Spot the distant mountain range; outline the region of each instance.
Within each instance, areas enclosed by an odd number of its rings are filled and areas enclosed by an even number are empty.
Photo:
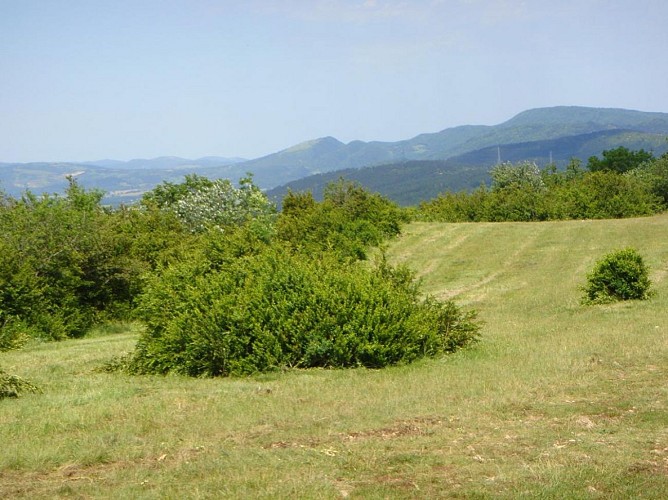
[[[188,173],[196,173],[212,178],[238,178],[238,172],[234,169],[234,165],[247,160],[240,158],[228,158],[211,156],[193,160],[176,157],[162,157],[151,159],[136,159],[128,161],[106,160],[79,162],[0,163],[0,186],[8,195],[19,196],[26,190],[38,193],[62,193],[68,185],[67,177],[72,176],[81,185],[89,189],[96,188],[106,192],[104,202],[111,204],[130,203],[135,201],[144,193],[163,181],[181,182]]]
[[[213,178],[229,178],[236,181],[247,172],[253,172],[256,182],[278,201],[288,188],[295,190],[311,189],[317,197],[325,184],[341,176],[357,181],[404,204],[413,204],[447,190],[468,189],[486,181],[488,171],[498,160],[507,161],[533,160],[542,165],[552,161],[562,166],[574,157],[585,161],[588,157],[619,146],[651,151],[658,155],[668,151],[668,114],[618,109],[561,106],[528,110],[503,123],[493,126],[465,125],[396,142],[356,141],[345,144],[332,137],[311,140],[261,158],[246,160],[239,158],[207,157],[196,160],[169,157],[123,162],[112,160],[76,163],[52,163],[0,164],[0,185],[9,195],[16,195],[27,189],[37,192],[60,192],[66,185],[65,175],[73,175],[84,187],[105,189],[108,203],[130,202],[162,181],[179,182],[189,172]]]

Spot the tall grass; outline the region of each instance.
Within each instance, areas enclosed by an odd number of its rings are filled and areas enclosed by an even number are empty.
[[[97,371],[110,357],[131,350],[138,334],[134,326],[123,332],[108,330],[86,339],[32,345],[21,351],[0,353],[0,366],[41,386],[43,393],[0,402],[0,497],[21,498],[79,497],[84,498],[388,498],[480,497],[523,498],[663,498],[668,484],[668,215],[642,219],[504,224],[413,224],[389,249],[389,258],[418,270],[428,292],[476,308],[485,323],[482,342],[474,348],[447,357],[384,370],[304,370],[239,379],[193,379],[178,377],[134,377]],[[655,293],[651,300],[600,306],[579,305],[586,273],[603,253],[630,246],[637,248],[649,265]]]

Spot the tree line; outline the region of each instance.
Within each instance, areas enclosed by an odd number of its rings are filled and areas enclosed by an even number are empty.
[[[503,163],[491,169],[491,186],[483,185],[472,191],[446,192],[420,205],[416,215],[423,220],[448,222],[509,221],[530,221],[620,218],[655,214],[668,208],[668,154],[658,158],[643,150],[633,151],[621,147],[603,152],[603,158],[591,157],[584,168],[579,160],[575,159],[563,170],[557,170],[553,164],[541,170],[535,163],[526,161],[515,164]]]

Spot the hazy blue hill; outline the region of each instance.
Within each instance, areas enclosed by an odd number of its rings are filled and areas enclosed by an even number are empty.
[[[408,147],[408,152],[405,157],[412,159],[431,159],[435,158],[442,159],[455,155],[460,151],[466,150],[465,144],[478,137],[490,132],[494,128],[490,126],[474,125],[466,125],[446,129],[436,133],[429,133],[421,134],[409,140],[404,142]]]
[[[620,109],[561,106],[528,110],[499,125],[488,128],[451,151],[458,155],[467,152],[494,146],[548,140],[603,131],[618,130],[627,130],[659,134],[668,134],[668,113],[652,113]],[[590,154],[597,154],[602,150]]]
[[[8,194],[15,196],[28,189],[38,193],[62,191],[67,185],[66,177],[70,175],[76,177],[92,167],[84,164],[63,162],[59,163],[35,162],[33,163],[0,163],[0,187]]]
[[[195,173],[212,178],[230,178],[237,180],[244,171],[235,170],[233,165],[222,165],[218,157],[210,157],[204,160],[173,159],[175,157],[157,158],[152,164],[150,160],[133,160],[129,162],[122,162],[111,160],[101,160],[96,162],[62,163],[37,162],[33,163],[0,163],[0,187],[7,194],[17,197],[27,190],[37,193],[62,193],[68,185],[67,176],[72,176],[79,184],[88,189],[101,189],[107,193],[103,202],[112,204],[130,203],[138,199],[143,192],[151,189],[163,181],[182,182],[186,174]]]
[[[106,168],[134,170],[145,169],[167,169],[191,167],[200,168],[225,166],[246,161],[246,159],[240,158],[231,158],[212,156],[205,157],[194,160],[171,156],[165,156],[151,159],[133,159],[128,161],[108,160],[104,160],[81,162],[85,165],[96,166]]]
[[[551,160],[559,166],[565,165],[574,157],[586,162],[590,156],[600,155],[602,151],[622,146],[632,150],[644,149],[659,156],[668,150],[668,143],[664,134],[653,134],[629,130],[604,130],[571,136],[561,137],[554,139],[513,143],[487,147],[459,155],[449,160],[461,165],[472,165],[489,168],[497,162],[500,154],[502,161],[516,162],[525,160],[534,161],[541,165],[547,164]]]
[[[254,172],[259,172],[267,168],[285,167],[295,165],[299,165],[313,171],[324,170],[334,168],[347,158],[349,155],[348,147],[343,143],[332,137],[325,137],[304,142],[272,154],[256,159],[245,162],[242,164]]]

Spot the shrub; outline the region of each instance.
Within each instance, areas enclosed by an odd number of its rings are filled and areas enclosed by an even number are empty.
[[[587,276],[588,282],[584,289],[585,293],[583,303],[606,303],[620,300],[649,299],[651,283],[648,276],[648,269],[642,257],[635,249],[628,248],[610,253],[597,262],[593,269]]]
[[[513,164],[508,162],[497,165],[490,170],[490,176],[492,180],[492,190],[507,188],[509,186],[518,186],[525,189],[541,191],[546,187],[540,171],[536,163],[529,161],[523,161],[516,164]]]
[[[241,375],[291,367],[369,367],[378,368],[453,351],[476,340],[479,331],[474,312],[463,312],[452,303],[442,303],[432,299],[422,300],[411,273],[404,269],[395,269],[382,262],[371,269],[359,263],[342,264],[336,255],[324,253],[313,259],[290,253],[276,244],[262,252],[224,261],[219,254],[215,266],[202,257],[172,267],[150,280],[140,303],[140,311],[148,326],[128,364],[130,371],[137,373],[179,373],[194,376],[218,376]]]
[[[328,185],[324,194],[324,200],[319,203],[315,201],[310,193],[288,193],[283,201],[283,210],[277,222],[277,237],[310,255],[324,251],[332,251],[338,254],[342,259],[363,260],[367,258],[368,247],[379,245],[385,239],[399,234],[401,225],[407,218],[405,213],[394,203],[378,194],[372,193],[355,183],[340,180]]]
[[[164,181],[150,191],[143,194],[141,201],[141,205],[145,207],[155,207],[159,209],[164,209],[172,207],[180,201],[193,193],[209,188],[213,186],[213,182],[206,177],[195,174],[187,174],[183,182],[176,184],[166,181]]]
[[[251,220],[264,220],[268,226],[273,222],[275,208],[258,186],[253,183],[251,175],[240,180],[239,188],[235,188],[228,179],[212,181],[210,185],[188,193],[171,207],[184,225],[192,232],[203,232],[213,226],[217,227],[236,226],[240,225]]]
[[[15,398],[25,392],[30,392],[34,393],[41,392],[39,388],[26,380],[18,376],[9,374],[0,369],[0,399],[9,398]]]
[[[668,207],[668,152],[655,160],[646,162],[625,174],[630,177],[638,179],[646,187],[648,191],[654,194],[661,202],[664,209]]]
[[[15,318],[8,318],[4,317],[4,323],[0,327],[0,352],[16,349],[19,349],[27,343],[30,337],[29,332],[29,327],[22,321]],[[0,317],[5,316],[0,313]]]
[[[632,217],[650,215],[658,212],[661,207],[660,200],[647,189],[638,179],[608,171],[587,172],[576,182],[558,188],[558,196],[563,203],[565,218],[576,219],[596,219]]]
[[[7,200],[0,207],[0,329],[10,328],[3,335],[10,336],[16,321],[22,322],[21,329],[35,336],[56,340],[68,337],[82,336],[91,325],[103,315],[116,311],[126,311],[131,301],[131,288],[141,272],[126,255],[131,240],[120,237],[109,213],[99,205],[102,193],[95,191],[86,192],[71,180],[66,196],[50,195],[37,196],[29,192],[25,193],[21,200]]]

